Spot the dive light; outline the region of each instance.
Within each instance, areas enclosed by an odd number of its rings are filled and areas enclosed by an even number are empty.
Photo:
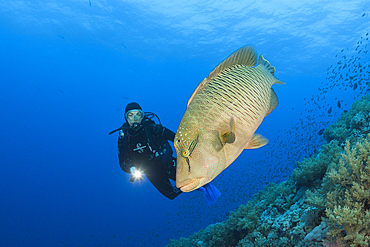
[[[130,170],[132,169],[131,174],[130,182],[134,182],[135,180],[139,180],[141,181],[143,177],[143,172],[139,170],[135,169],[137,168],[132,167]]]

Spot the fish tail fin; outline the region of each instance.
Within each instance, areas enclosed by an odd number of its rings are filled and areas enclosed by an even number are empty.
[[[269,61],[264,58],[263,55],[260,55],[259,59],[258,64],[264,66],[274,77],[274,83],[282,84],[286,84],[286,83],[278,79],[274,76],[275,71],[276,71],[275,67],[271,65]]]
[[[270,103],[269,108],[266,114],[266,116],[269,114],[277,107],[278,103],[278,99],[276,94],[272,88],[271,89]]]

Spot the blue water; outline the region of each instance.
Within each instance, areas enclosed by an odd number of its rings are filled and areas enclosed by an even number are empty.
[[[171,238],[186,237],[212,223],[225,220],[229,212],[246,203],[251,196],[270,182],[284,181],[291,173],[296,161],[310,154],[324,142],[318,132],[335,121],[343,110],[348,109],[354,100],[369,91],[365,84],[355,89],[346,79],[348,71],[327,69],[352,56],[361,58],[363,65],[369,65],[367,34],[370,26],[370,4],[366,1],[262,1],[132,1],[77,0],[53,1],[12,1],[0,0],[0,131],[0,246],[165,246]],[[172,202],[161,195],[146,179],[141,183],[129,183],[129,176],[119,168],[117,153],[117,134],[109,137],[108,133],[122,125],[124,107],[131,101],[139,102],[145,111],[155,112],[167,128],[176,131],[191,94],[200,81],[219,63],[234,51],[247,44],[253,44],[276,68],[275,76],[287,84],[272,86],[279,97],[279,105],[264,121],[257,132],[270,140],[269,145],[257,150],[247,150],[226,170],[213,181],[223,195],[215,205],[208,206],[200,192],[184,193]],[[368,81],[370,68],[351,72]],[[338,74],[345,76],[338,82],[328,77]],[[341,108],[336,106],[339,99],[342,104]],[[327,83],[326,90],[318,90]]]

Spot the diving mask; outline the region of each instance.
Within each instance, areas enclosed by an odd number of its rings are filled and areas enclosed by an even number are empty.
[[[131,110],[126,113],[126,116],[125,116],[128,123],[131,127],[138,127],[141,123],[145,115],[145,113],[141,110],[133,109],[135,110]]]

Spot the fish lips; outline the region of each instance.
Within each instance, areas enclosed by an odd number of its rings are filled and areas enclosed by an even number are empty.
[[[201,178],[196,178],[194,179],[187,179],[183,181],[179,182],[176,183],[176,187],[180,189],[181,191],[186,192],[190,192],[200,187],[201,187]]]

